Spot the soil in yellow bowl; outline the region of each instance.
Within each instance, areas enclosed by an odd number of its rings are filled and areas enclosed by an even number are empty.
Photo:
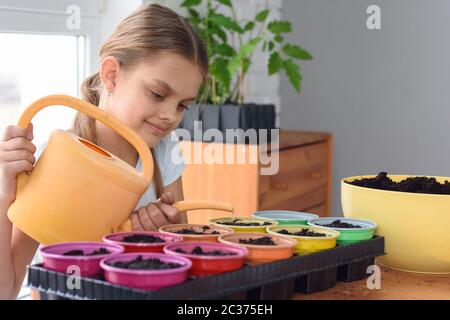
[[[266,233],[267,227],[278,225],[278,221],[267,219],[253,218],[245,217],[229,217],[223,218],[213,219],[208,222],[212,225],[215,226],[227,227],[232,229],[236,232],[251,232]]]
[[[266,231],[270,234],[283,235],[298,240],[294,250],[295,253],[301,255],[319,252],[325,250],[331,249],[335,247],[337,242],[337,238],[340,236],[340,232],[327,228],[314,227],[308,226],[301,225],[297,226],[276,226],[268,227]]]

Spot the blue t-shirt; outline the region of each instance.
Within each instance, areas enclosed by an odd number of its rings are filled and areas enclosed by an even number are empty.
[[[170,132],[172,133],[162,138],[158,144],[154,149],[156,161],[160,170],[163,186],[167,186],[176,181],[182,174],[185,167],[185,163],[182,157],[176,155],[180,155],[180,151],[178,138],[174,132]],[[143,206],[147,205],[147,204],[156,200],[154,180],[140,199],[135,209],[138,209]],[[42,144],[37,150],[35,154],[36,159],[39,158],[46,146],[46,144]],[[136,168],[140,173],[142,169],[142,165],[139,157]]]

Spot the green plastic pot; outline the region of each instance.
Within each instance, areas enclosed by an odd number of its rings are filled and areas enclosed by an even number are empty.
[[[277,221],[281,225],[307,225],[309,220],[316,219],[320,217],[314,214],[295,211],[277,210],[267,210],[265,211],[257,211],[252,214],[253,217],[258,218],[269,219]]]
[[[331,229],[341,232],[337,240],[338,244],[345,245],[352,244],[372,239],[376,230],[377,224],[371,221],[359,219],[332,217],[328,218],[320,218],[311,220],[307,223],[311,226],[324,227],[324,225],[329,224],[336,220],[338,220],[355,225],[361,226],[363,228],[337,228],[333,227],[329,229]]]

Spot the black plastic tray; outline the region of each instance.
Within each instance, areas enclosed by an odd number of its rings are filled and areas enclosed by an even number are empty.
[[[172,300],[205,299],[246,299],[255,300],[278,299],[289,299],[296,292],[310,293],[325,290],[335,286],[337,280],[344,281],[353,281],[362,279],[369,276],[366,272],[368,266],[373,263],[376,256],[384,255],[384,237],[374,237],[373,239],[355,244],[343,246],[313,254],[293,257],[282,261],[253,266],[246,266],[239,270],[214,276],[192,279],[182,284],[154,291],[144,291],[111,284],[100,278],[80,278],[80,289],[69,289],[66,284],[69,276],[63,273],[47,270],[41,265],[34,265],[28,266],[28,287],[39,291],[42,299],[124,299],[151,300],[168,299]]]

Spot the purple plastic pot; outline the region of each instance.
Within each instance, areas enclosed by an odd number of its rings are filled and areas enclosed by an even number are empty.
[[[130,287],[145,290],[157,290],[166,287],[180,284],[186,281],[188,277],[189,270],[192,266],[192,262],[188,259],[180,256],[175,256],[158,253],[125,253],[103,259],[100,263],[101,268],[103,269],[105,278],[108,282],[118,285]],[[120,261],[128,262],[137,258],[138,256],[142,256],[143,259],[156,258],[165,262],[182,264],[182,266],[178,268],[159,270],[133,270],[114,267],[110,264]]]
[[[100,265],[100,261],[106,257],[116,255],[123,252],[124,248],[118,245],[110,244],[99,242],[71,242],[67,243],[63,243],[52,245],[43,246],[38,250],[43,259],[44,267],[50,270],[67,273],[73,273],[73,270],[68,270],[69,267],[75,266],[79,268],[80,274],[78,275],[89,277],[103,274]],[[82,250],[86,253],[90,253],[104,247],[111,253],[96,255],[74,256],[62,255],[67,252],[74,250]]]
[[[120,245],[125,248],[125,253],[138,252],[156,252],[163,253],[163,247],[169,244],[173,243],[177,243],[183,241],[183,237],[179,235],[173,235],[165,233],[150,231],[136,231],[134,232],[122,232],[109,234],[103,237],[104,242],[113,244]],[[164,242],[156,243],[137,243],[125,242],[123,241],[124,237],[132,235],[150,235],[159,237],[164,240]]]

